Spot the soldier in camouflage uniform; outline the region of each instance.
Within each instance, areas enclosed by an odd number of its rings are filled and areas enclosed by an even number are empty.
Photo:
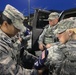
[[[12,37],[16,35],[19,31],[23,31],[26,30],[26,29],[23,24],[24,17],[22,13],[20,13],[17,9],[12,6],[8,4],[8,6],[7,4],[0,18],[0,26],[1,24],[0,33],[0,75],[37,75],[38,74],[36,70],[32,69],[31,70],[29,69],[25,69],[19,65],[19,62],[21,61],[18,60],[19,48],[17,48],[13,46]],[[33,58],[31,57],[35,57],[27,52],[24,54],[24,57],[28,58],[29,56],[29,60]]]
[[[76,23],[75,19],[71,18],[63,20],[58,23],[58,27],[57,28],[54,32],[57,36],[60,42],[60,44],[56,44],[48,49],[48,53],[49,52],[46,62],[45,63],[46,66],[49,62],[51,66],[52,65],[54,64],[55,66],[55,70],[53,74],[54,75],[76,75]]]
[[[54,34],[54,32],[53,34],[54,30],[57,28],[57,25],[56,25],[58,21],[59,17],[59,14],[56,12],[52,12],[49,16],[48,21],[49,19],[49,25],[45,26],[45,27],[42,33],[39,37],[38,44],[39,42],[39,49],[42,50],[43,50],[43,46],[45,45],[47,49],[48,48],[53,44],[51,43],[54,43],[56,39],[57,41],[57,39]]]

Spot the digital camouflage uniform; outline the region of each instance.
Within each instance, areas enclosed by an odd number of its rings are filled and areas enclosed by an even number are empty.
[[[39,37],[38,43],[50,44],[55,42],[53,41],[57,39],[58,38],[54,35],[53,31],[54,33],[54,31],[57,27],[57,25],[56,25],[52,27],[49,25],[45,26],[45,27],[42,33]]]
[[[12,37],[11,39],[9,36],[8,37],[6,33],[5,35],[6,31],[5,33],[2,31],[2,27],[0,30],[0,75],[36,75],[37,73],[38,72],[33,69],[29,70],[31,69],[25,69],[20,65],[20,61],[19,57],[20,47],[16,46],[15,47],[12,41]],[[8,18],[12,21],[12,24],[13,26],[21,31],[25,31],[26,29],[23,24],[24,17],[22,13],[21,13],[16,9],[12,6],[8,4],[7,4],[2,14]],[[23,57],[27,57],[25,58],[27,62],[27,59],[28,59],[33,62],[34,61],[30,59],[32,59],[33,56],[34,58],[34,56],[30,54],[26,51],[25,52],[23,56]],[[5,21],[7,21],[6,19]],[[2,23],[1,25],[3,25]],[[4,24],[4,21],[3,22]]]
[[[64,44],[56,44],[48,49],[49,53],[46,61],[45,64],[50,63],[50,65],[55,64],[55,69],[53,75],[76,75],[76,40],[69,40]],[[67,29],[74,28],[76,27],[76,23],[74,19],[68,18],[70,19],[67,19],[63,20],[58,23],[59,24],[56,30],[55,29],[55,34],[58,34],[63,32],[67,30]]]
[[[54,31],[57,27],[57,25],[51,26],[49,24],[46,26],[45,27],[43,31],[39,37],[38,43],[40,44],[41,43],[46,44],[44,45],[49,44],[59,41],[58,40],[56,36],[55,36],[53,32],[54,32]],[[60,18],[59,17],[59,13],[55,12],[53,12],[49,14],[48,21],[52,20]]]
[[[72,41],[68,41],[65,45],[66,49],[63,49],[62,53],[63,52],[65,56],[65,58],[60,67],[61,68],[59,74],[57,75],[61,74],[59,75],[76,75],[76,40],[70,40]]]
[[[55,45],[48,49],[49,53],[48,56],[46,64],[45,62],[46,65],[50,64],[51,65],[55,65],[54,67],[55,69],[55,73],[54,71],[53,75],[71,75],[69,74],[73,73],[73,75],[76,75],[76,74],[74,74],[76,71],[75,67],[76,69],[76,45],[75,47],[76,41],[74,40],[75,41],[72,40],[70,41],[69,41],[65,44],[61,44]],[[72,61],[73,61],[73,62],[72,63]],[[49,63],[48,64],[48,62],[49,62]],[[64,65],[64,63],[65,63],[65,64]],[[50,69],[50,71],[51,71],[51,70]]]
[[[31,75],[31,73],[35,70],[31,70],[25,69],[18,65],[18,58],[17,60],[18,56],[17,58],[18,52],[19,51],[15,49],[11,40],[11,38],[10,38],[4,33],[0,30],[0,67],[1,71],[0,69],[0,75]],[[28,58],[30,56],[28,52],[27,51],[26,55]]]

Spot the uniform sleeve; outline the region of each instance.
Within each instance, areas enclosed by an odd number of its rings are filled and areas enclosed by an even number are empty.
[[[9,53],[9,52],[6,47],[3,46],[3,45],[2,46],[0,45],[0,75],[31,75],[33,73],[33,75],[37,75],[37,71],[34,72],[34,70],[33,69],[25,69],[20,66],[20,65],[17,64],[17,62],[16,62],[15,57],[13,57],[12,53]],[[36,72],[36,73],[35,72]],[[35,73],[35,74],[34,73]]]
[[[57,64],[61,62],[62,61],[62,57],[63,55],[61,51],[60,50],[57,45],[55,45],[53,46],[48,49],[48,54],[49,52],[46,62],[47,64],[50,63],[50,65],[55,64]]]
[[[4,47],[0,46],[0,67],[1,71],[0,69],[0,75],[7,75],[5,74],[9,75],[7,74],[11,75],[10,74],[12,75],[11,72],[14,73],[13,70],[14,72],[16,62],[13,62],[12,58],[7,54],[9,53],[6,48],[7,47]]]
[[[41,44],[39,43],[43,43],[44,38],[46,30],[46,28],[45,28],[39,37],[38,43]]]

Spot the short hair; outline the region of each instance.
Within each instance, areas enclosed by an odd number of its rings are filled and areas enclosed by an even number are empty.
[[[0,16],[0,25],[2,25],[4,21],[7,21],[8,24],[12,24],[12,21],[2,13]]]

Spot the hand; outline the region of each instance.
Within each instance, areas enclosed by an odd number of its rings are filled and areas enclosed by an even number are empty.
[[[46,47],[46,48],[50,48],[52,45],[51,44],[47,44]]]
[[[21,42],[22,42],[22,38],[20,36],[18,40]]]
[[[39,48],[40,50],[44,50],[43,44],[39,44]]]

